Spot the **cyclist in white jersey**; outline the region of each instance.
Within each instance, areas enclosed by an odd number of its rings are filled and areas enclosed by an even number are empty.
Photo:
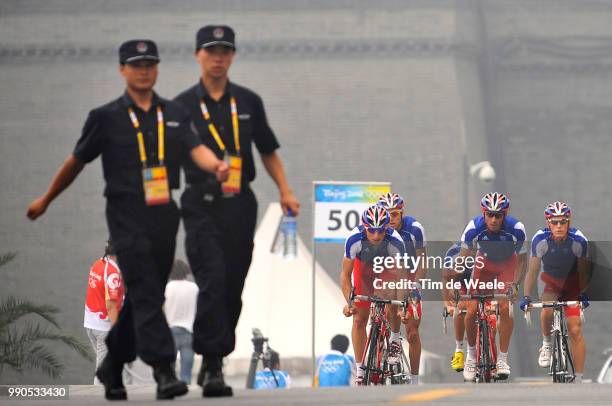
[[[565,202],[558,201],[548,204],[544,212],[547,222],[547,227],[540,230],[533,237],[531,247],[531,257],[529,261],[529,270],[525,280],[524,297],[520,306],[524,312],[531,301],[530,296],[539,273],[544,285],[541,301],[568,301],[581,300],[583,309],[589,306],[588,296],[584,293],[587,288],[588,272],[589,265],[587,248],[588,242],[584,234],[579,230],[570,226],[571,209]],[[571,350],[575,365],[575,382],[581,382],[584,370],[586,350],[586,346],[582,331],[582,324],[580,316],[580,307],[572,306],[565,309]],[[553,318],[553,308],[544,308],[541,312],[541,328],[543,339],[543,344],[539,351],[538,364],[545,369],[550,366],[552,346],[551,341],[551,330]]]

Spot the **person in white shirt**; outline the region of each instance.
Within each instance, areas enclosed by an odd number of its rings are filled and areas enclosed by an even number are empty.
[[[192,345],[193,325],[197,303],[198,291],[198,287],[194,282],[187,280],[187,276],[192,272],[189,267],[184,261],[176,259],[174,263],[169,282],[166,284],[165,295],[164,311],[174,339],[176,349],[180,356],[180,379],[187,384],[191,384],[194,355]]]

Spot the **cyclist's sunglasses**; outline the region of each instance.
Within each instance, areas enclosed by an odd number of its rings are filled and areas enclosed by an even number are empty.
[[[549,223],[556,226],[560,224],[563,225],[567,224],[570,221],[566,219],[557,220],[551,219],[547,221],[549,222]]]
[[[380,234],[385,232],[387,228],[387,226],[383,226],[385,227],[376,228],[372,227],[365,227],[366,231],[373,234]]]
[[[492,218],[500,219],[504,217],[504,214],[499,212],[493,212],[487,211],[486,214],[487,217]]]

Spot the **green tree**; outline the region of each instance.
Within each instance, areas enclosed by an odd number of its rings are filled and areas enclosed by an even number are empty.
[[[63,333],[55,317],[60,310],[52,305],[36,304],[27,300],[20,299],[11,295],[6,298],[0,298],[0,376],[6,366],[22,374],[26,370],[37,370],[54,379],[61,378],[65,366],[55,353],[46,346],[47,342],[60,342],[70,347],[80,355],[88,360],[93,361],[94,356],[90,347],[74,336]],[[11,252],[0,255],[0,268],[11,262],[16,257],[16,253]],[[36,321],[36,316],[41,318],[45,321]]]

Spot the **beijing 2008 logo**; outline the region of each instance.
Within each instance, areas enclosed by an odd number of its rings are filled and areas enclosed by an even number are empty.
[[[118,289],[120,285],[120,278],[119,274],[115,273],[113,273],[107,277],[107,284],[109,289]]]
[[[364,191],[364,197],[366,201],[372,202],[376,202],[379,200],[380,196],[387,192],[387,188],[373,187],[367,187]]]

